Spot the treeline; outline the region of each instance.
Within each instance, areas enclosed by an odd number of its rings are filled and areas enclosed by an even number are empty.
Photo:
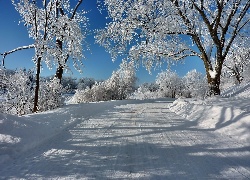
[[[20,115],[29,114],[33,112],[34,93],[34,89],[36,85],[36,81],[34,72],[30,70],[22,69],[16,71],[2,68],[0,70],[0,112],[9,114]],[[57,108],[64,104],[64,98],[66,93],[75,93],[76,89],[82,90],[80,89],[92,88],[93,85],[98,82],[102,82],[100,80],[96,80],[92,78],[81,78],[79,79],[67,76],[63,77],[61,83],[59,79],[52,76],[49,77],[41,77],[40,80],[39,96],[38,111],[40,112],[49,110]]]
[[[180,77],[176,72],[170,70],[166,70],[158,74],[154,83],[145,83],[140,86],[133,94],[131,97],[133,99],[150,99],[166,97],[176,98],[181,97],[191,98],[192,97],[203,98],[207,96],[209,90],[208,85],[206,79],[202,73],[198,72],[195,70],[193,70],[187,73],[184,77]]]
[[[127,99],[131,93],[135,91],[136,79],[134,64],[130,62],[123,61],[118,70],[113,72],[110,78],[104,81],[102,80],[96,80],[93,78],[80,78],[80,79],[64,76],[61,81],[53,76],[40,78],[40,82],[38,105],[38,111],[41,112],[57,108],[61,106],[65,103],[65,94],[69,93],[74,94],[70,102],[73,103],[77,103],[98,101],[117,100]],[[35,96],[34,89],[36,85],[36,80],[34,72],[25,70],[26,69],[14,71],[1,68],[0,73],[0,112],[9,114],[20,115],[33,113],[33,104]]]

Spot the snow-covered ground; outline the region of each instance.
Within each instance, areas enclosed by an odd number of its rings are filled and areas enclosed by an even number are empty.
[[[250,107],[248,99],[241,99],[213,98],[205,101],[197,100],[178,99],[173,103],[172,99],[114,101],[73,105],[69,105],[53,111],[19,117],[1,114],[0,119],[0,179],[250,179],[250,143],[249,135],[250,125],[248,121],[250,117]]]
[[[18,116],[9,115],[0,113],[0,163],[10,159],[15,159],[19,154],[24,152],[30,149],[38,146],[50,139],[52,137],[62,132],[70,126],[74,125],[74,123],[88,119],[92,116],[97,114],[101,114],[105,110],[110,108],[116,105],[123,103],[118,101],[117,102],[113,101],[114,102],[93,103],[77,105],[69,105],[59,109],[51,111],[35,114],[18,117]]]
[[[209,98],[204,100],[190,99],[179,99],[174,102],[170,107],[172,111],[191,121],[197,125],[197,127],[210,130],[227,135],[238,140],[244,141],[246,143],[250,145],[250,87],[250,83],[240,85],[231,87],[223,91],[221,97],[217,97]]]
[[[224,134],[229,136],[237,140],[243,141],[249,145],[250,145],[250,99],[239,98],[235,99],[234,98],[230,99],[222,98],[213,98],[203,101],[195,99],[178,99],[171,105],[170,109],[177,114],[181,115],[184,118],[195,124],[199,129],[203,129],[212,130],[218,133]]]

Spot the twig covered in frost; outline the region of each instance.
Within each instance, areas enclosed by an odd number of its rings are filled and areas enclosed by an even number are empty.
[[[2,63],[3,68],[4,66],[4,61],[7,55],[8,55],[17,51],[24,50],[24,49],[28,49],[35,48],[35,46],[36,45],[32,44],[27,46],[23,46],[13,49],[13,50],[2,53],[0,55],[3,56]]]

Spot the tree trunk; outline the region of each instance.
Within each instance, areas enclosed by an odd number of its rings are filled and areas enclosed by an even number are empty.
[[[55,77],[59,79],[60,80],[60,84],[61,84],[63,73],[63,68],[60,64],[56,71]]]
[[[213,78],[212,77],[209,81],[208,79],[209,89],[210,87],[209,95],[211,96],[216,95],[220,95],[220,76],[217,77]]]
[[[237,68],[236,64],[235,66],[234,73],[237,81],[239,85],[240,83],[241,85],[241,83],[243,80],[243,76],[241,76],[241,74],[239,70],[239,68]]]
[[[39,85],[40,79],[40,75],[41,57],[38,57],[37,62],[37,67],[36,78],[36,82],[35,93],[34,102],[33,113],[37,112],[38,110],[38,103],[39,93],[39,89],[40,83]]]
[[[209,95],[212,96],[216,95],[220,95],[220,81],[222,69],[222,67],[224,60],[221,55],[223,53],[218,53],[222,51],[218,51],[217,54],[215,65],[215,67],[212,66],[211,61],[207,58],[203,58],[208,56],[205,55],[202,57],[204,63],[206,72],[207,80],[209,87]]]
[[[216,95],[220,95],[220,80],[222,67],[221,63],[217,63],[216,67],[213,70],[210,65],[208,69],[206,65],[205,68],[206,66],[206,74],[209,87],[209,95],[211,96]]]

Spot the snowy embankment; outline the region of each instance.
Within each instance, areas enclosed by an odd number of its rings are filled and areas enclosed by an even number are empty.
[[[7,160],[11,159],[15,159],[19,154],[24,152],[30,149],[40,145],[47,140],[61,132],[65,129],[81,120],[90,118],[93,114],[97,114],[101,113],[105,110],[114,106],[114,105],[118,105],[123,102],[116,101],[118,102],[112,101],[114,102],[91,103],[87,104],[69,105],[62,108],[51,111],[29,115],[21,116],[21,117],[10,115],[0,113],[0,164]]]
[[[78,109],[75,108],[70,111],[66,108],[67,109],[60,109],[55,111],[51,111],[46,113],[41,113],[33,115],[28,115],[20,117],[11,115],[4,114],[0,114],[0,141],[1,145],[0,154],[0,163],[11,158],[15,158],[18,154],[23,152],[40,144],[47,139],[51,137],[61,130],[69,125],[77,119],[73,112]]]
[[[223,92],[222,93],[221,97],[209,98],[205,100],[189,99],[177,99],[169,108],[174,112],[191,121],[200,128],[204,129],[213,130],[216,132],[227,135],[250,144],[250,98],[246,98],[250,96],[250,84],[248,84],[230,88]]]

